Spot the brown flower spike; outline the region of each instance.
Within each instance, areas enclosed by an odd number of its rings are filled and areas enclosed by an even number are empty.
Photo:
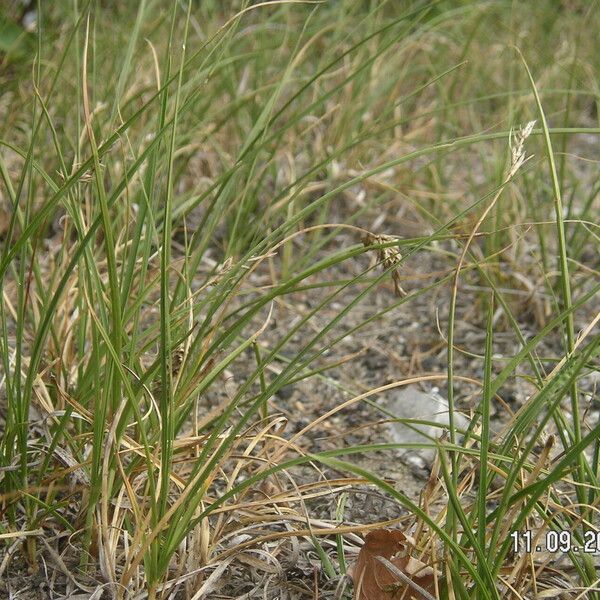
[[[377,257],[378,261],[382,264],[385,269],[392,269],[391,274],[394,286],[396,296],[401,297],[406,295],[400,284],[400,276],[397,268],[402,257],[400,253],[396,247],[381,247],[376,249]],[[367,247],[377,244],[383,244],[396,241],[395,237],[383,234],[379,234],[367,233],[362,239],[364,246]]]

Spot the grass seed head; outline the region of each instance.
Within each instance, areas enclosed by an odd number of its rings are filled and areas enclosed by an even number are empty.
[[[511,156],[511,167],[509,173],[509,178],[512,178],[527,159],[525,153],[524,144],[526,140],[531,134],[536,121],[534,120],[527,123],[525,127],[520,129],[513,138],[512,133],[510,138]]]
[[[384,269],[391,269],[391,275],[396,296],[401,297],[406,296],[406,293],[401,286],[400,281],[400,275],[397,267],[401,263],[402,256],[396,247],[384,247],[372,248],[376,252],[377,260],[383,265]],[[396,241],[396,237],[383,234],[374,234],[369,232],[364,236],[362,240],[365,247],[373,246],[377,244],[381,245]]]

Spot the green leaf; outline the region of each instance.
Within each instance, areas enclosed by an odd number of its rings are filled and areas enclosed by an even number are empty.
[[[21,25],[7,18],[4,14],[0,13],[0,53],[6,54],[8,58],[22,58],[31,52],[32,48],[32,35],[25,30]]]

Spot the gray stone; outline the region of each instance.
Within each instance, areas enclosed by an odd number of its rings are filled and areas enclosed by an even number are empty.
[[[394,443],[403,444],[413,443],[420,444],[431,444],[449,428],[449,410],[447,401],[437,393],[436,387],[429,393],[422,392],[414,386],[408,386],[392,393],[384,407],[397,418],[407,421],[396,421],[389,423],[390,438]],[[436,449],[432,448],[398,448],[397,450],[403,461],[412,466],[417,464],[430,467],[435,457]],[[455,429],[464,430],[468,427],[469,421],[463,414],[455,411],[454,415]],[[432,424],[417,423],[413,421],[426,421]]]

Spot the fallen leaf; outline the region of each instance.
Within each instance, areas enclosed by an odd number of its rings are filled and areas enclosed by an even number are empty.
[[[432,568],[424,563],[410,556],[410,552],[414,545],[413,540],[398,530],[377,529],[368,533],[363,546],[360,551],[356,562],[350,573],[354,583],[354,600],[429,600],[434,592],[434,572]],[[428,595],[422,593],[403,580],[376,558],[381,557],[386,559],[412,582],[424,590]]]

